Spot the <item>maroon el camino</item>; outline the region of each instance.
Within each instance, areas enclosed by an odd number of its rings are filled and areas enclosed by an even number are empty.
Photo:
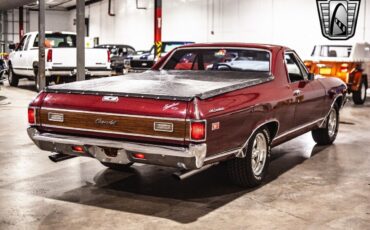
[[[250,44],[221,43],[223,44],[198,44],[179,47],[158,62],[150,71],[140,74],[100,79],[48,87],[30,104],[28,111],[29,126],[28,131],[29,136],[40,149],[56,153],[49,158],[56,162],[78,156],[82,156],[95,158],[107,167],[118,170],[126,168],[135,163],[169,166],[181,169],[177,176],[182,179],[222,162],[226,163],[231,180],[240,186],[251,187],[259,185],[265,177],[270,160],[271,148],[310,131],[317,145],[327,145],[333,143],[337,135],[339,123],[339,111],[345,103],[347,88],[341,80],[334,78],[324,78],[314,79],[313,75],[309,74],[302,61],[293,50],[281,46]]]

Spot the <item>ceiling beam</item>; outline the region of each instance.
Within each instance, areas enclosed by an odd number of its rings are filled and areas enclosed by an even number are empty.
[[[12,0],[10,1],[0,1],[0,10],[8,10],[18,8],[36,1],[37,0]]]
[[[89,0],[85,2],[85,6],[86,6],[96,3],[103,1],[101,0]],[[72,6],[65,8],[68,10],[72,10],[76,9],[76,5]]]

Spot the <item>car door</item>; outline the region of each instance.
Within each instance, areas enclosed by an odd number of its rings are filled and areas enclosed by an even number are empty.
[[[22,58],[21,63],[24,68],[26,68],[24,74],[28,76],[33,76],[33,69],[32,64],[30,58],[31,60],[31,55],[32,55],[30,51],[30,46],[31,48],[33,44],[31,44],[32,36],[33,35],[29,35],[25,40],[25,45],[24,43]]]
[[[325,97],[325,93],[324,89],[318,81],[308,79],[308,73],[302,62],[299,58],[294,51],[289,51],[285,53],[285,58],[286,66],[290,82],[290,88],[291,88],[295,103],[294,122],[295,127],[304,126],[314,122],[323,117],[323,112],[322,107]]]
[[[15,73],[18,74],[23,75],[25,71],[23,53],[24,53],[23,50],[25,43],[26,39],[28,36],[29,35],[25,35],[21,40],[19,44],[15,50],[14,56],[12,59],[12,67]]]

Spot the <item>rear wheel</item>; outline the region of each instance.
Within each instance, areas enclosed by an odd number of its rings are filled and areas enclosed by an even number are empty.
[[[244,187],[255,187],[261,184],[266,175],[268,166],[270,161],[270,153],[271,149],[270,144],[270,136],[268,130],[265,128],[261,128],[251,137],[246,148],[243,150],[246,156],[245,158],[236,158],[231,160],[227,162],[227,167],[229,176],[233,183],[239,186]]]
[[[128,171],[133,164],[132,162],[128,164],[118,164],[105,162],[101,162],[104,166],[116,171]]]
[[[325,122],[325,127],[323,128],[316,129],[312,131],[312,136],[315,142],[319,145],[328,145],[332,144],[335,140],[337,136],[339,125],[339,109],[338,105],[335,104],[331,109],[329,114]]]
[[[361,105],[365,103],[367,96],[366,90],[367,90],[366,84],[364,80],[361,83],[361,84],[358,91],[354,91],[353,94],[353,100],[356,105]]]
[[[19,83],[19,79],[18,75],[15,74],[11,66],[9,66],[8,77],[9,85],[15,87],[17,87]]]

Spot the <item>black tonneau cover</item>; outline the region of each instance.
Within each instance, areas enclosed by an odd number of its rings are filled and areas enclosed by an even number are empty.
[[[205,99],[243,88],[261,84],[275,79],[270,73],[260,72],[246,72],[224,71],[148,71],[140,74],[133,74],[121,76],[104,78],[52,86],[46,88],[45,92],[56,93],[89,94],[92,95],[119,96],[163,99],[189,101],[196,97],[200,99]]]

